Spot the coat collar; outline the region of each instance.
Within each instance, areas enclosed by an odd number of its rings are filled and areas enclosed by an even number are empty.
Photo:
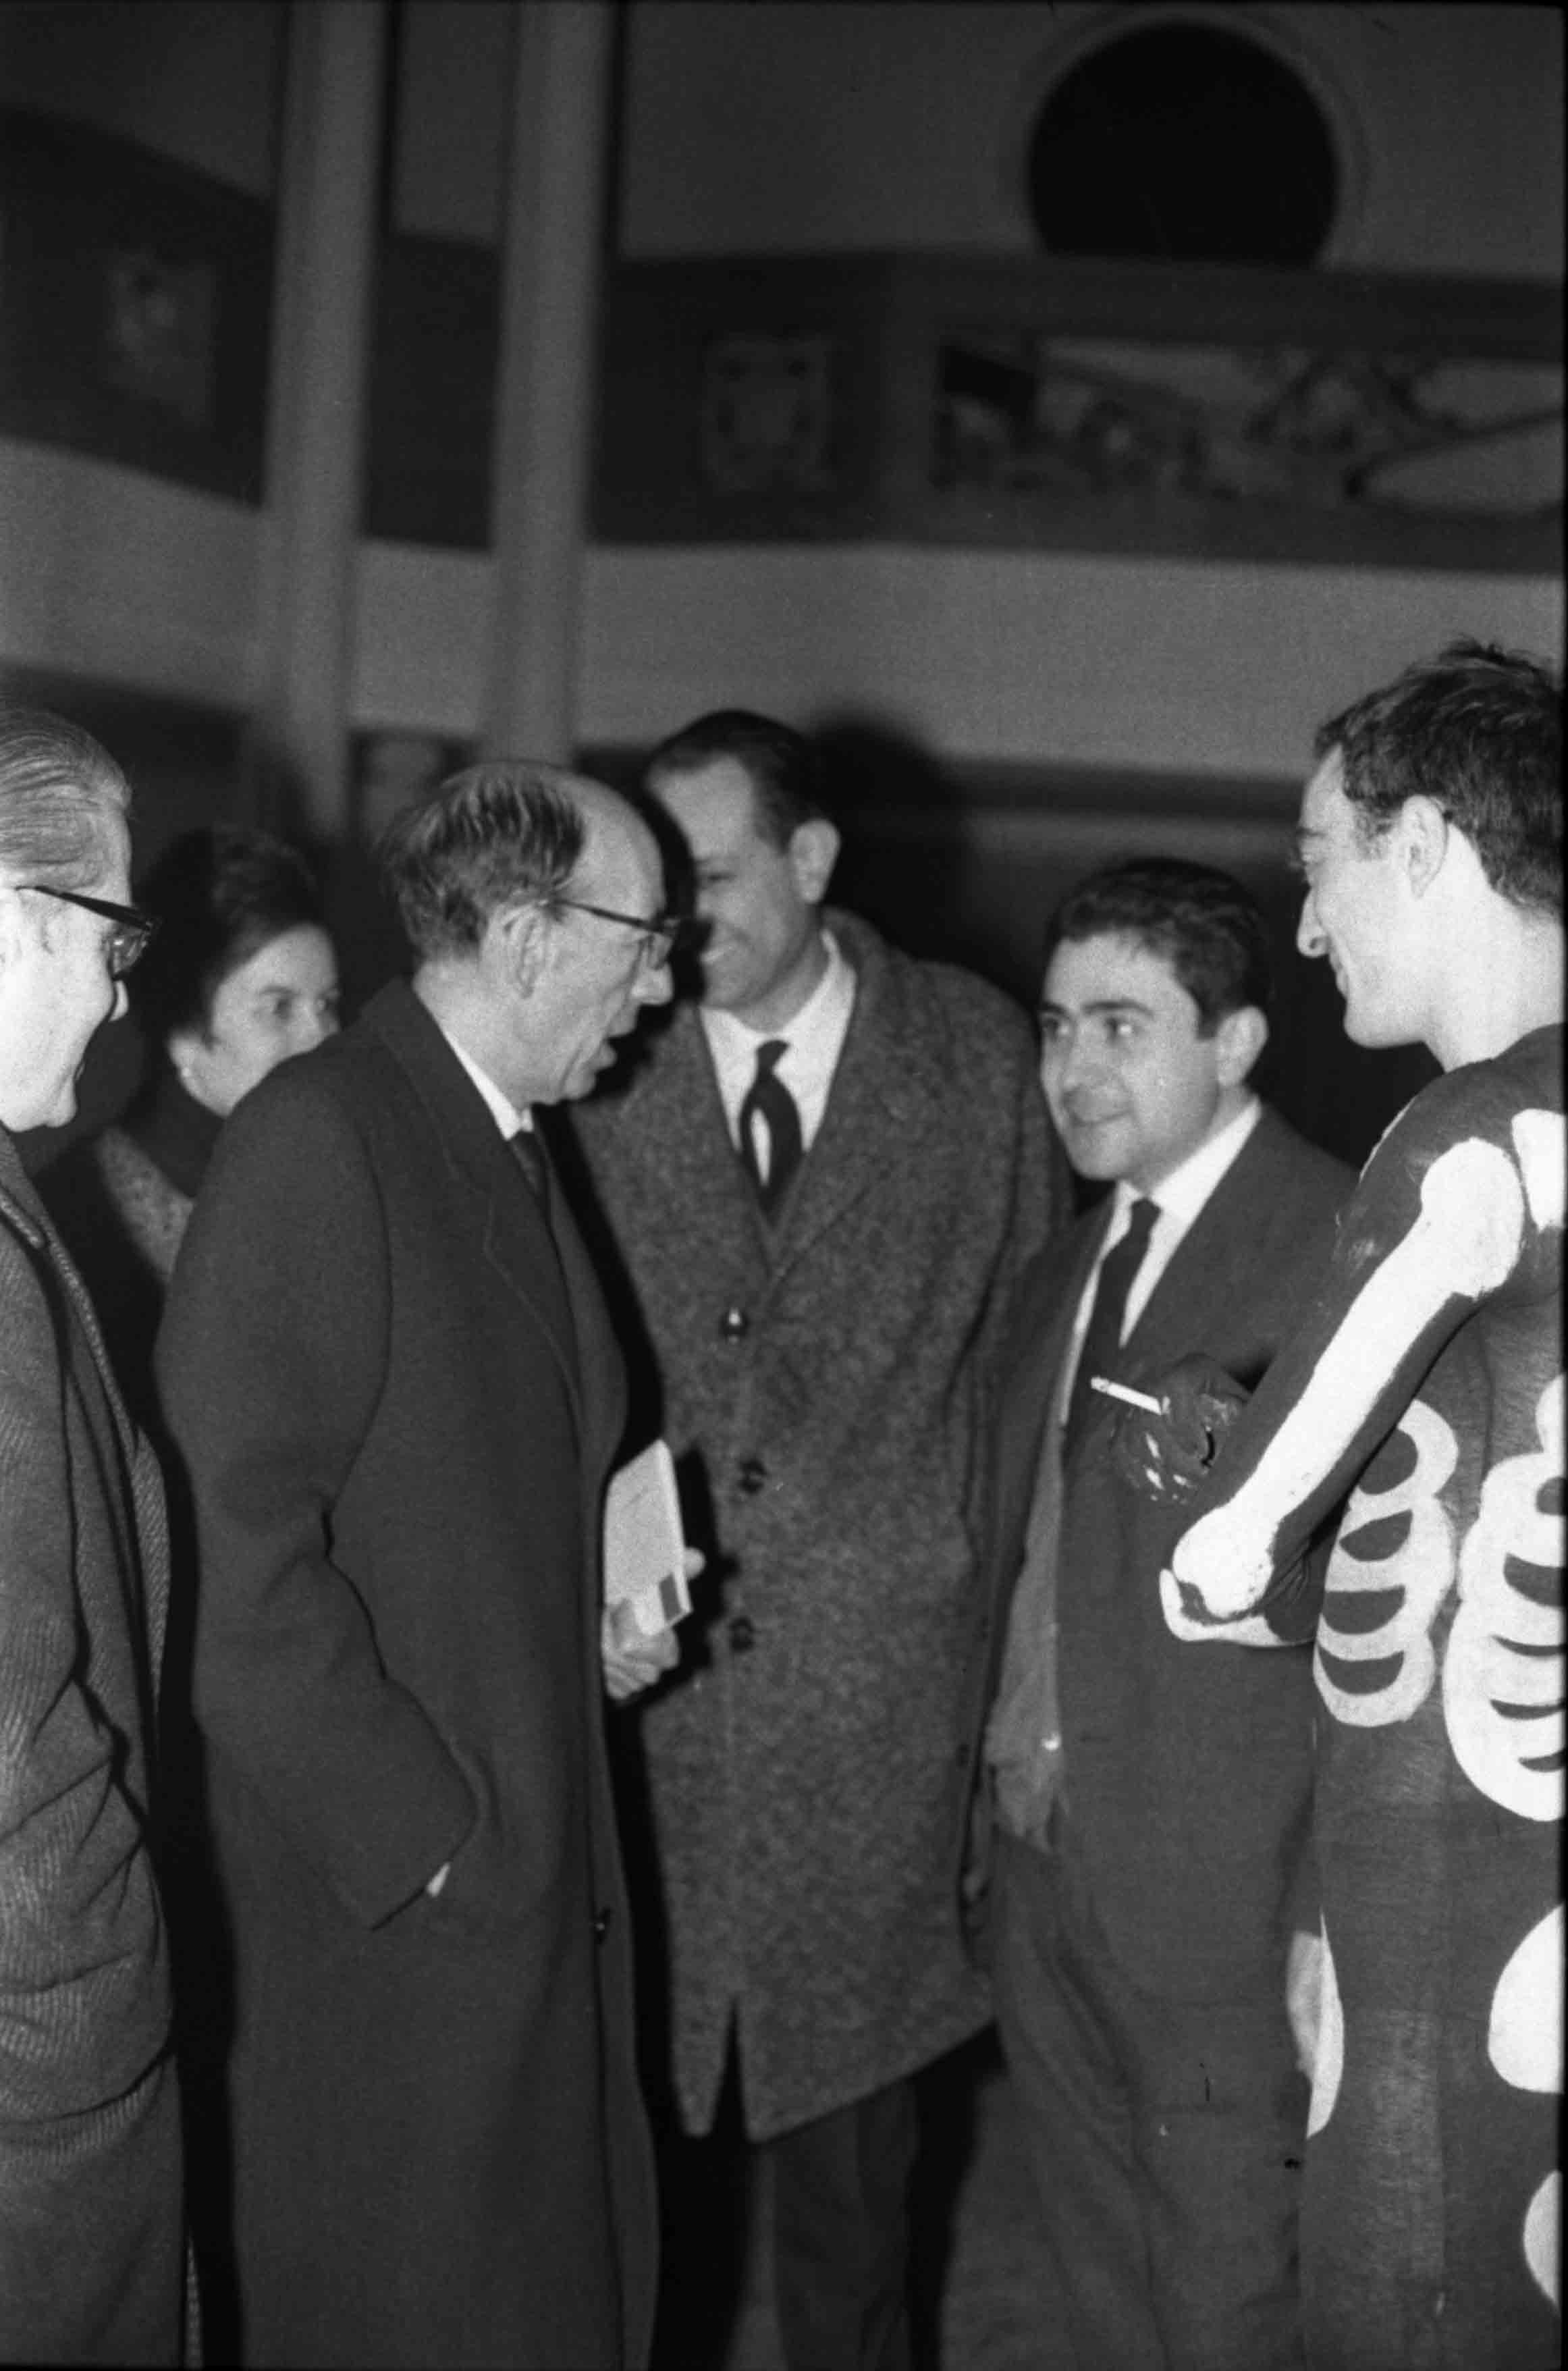
[[[856,1001],[817,1138],[777,1222],[765,1223],[737,1159],[733,1163],[733,1193],[715,1194],[715,1150],[729,1135],[713,1066],[695,1006],[686,1004],[650,1024],[656,1033],[623,1091],[612,1086],[605,1100],[618,1102],[631,1125],[617,1132],[617,1153],[657,1184],[657,1197],[726,1214],[722,1224],[735,1228],[748,1257],[767,1262],[775,1277],[783,1275],[863,1197],[879,1186],[900,1143],[916,1150],[944,1126],[950,1091],[943,1047],[933,1043],[911,1009],[904,970],[878,934],[858,918],[834,909],[824,917],[856,974]],[[594,1127],[592,1111],[584,1115],[586,1135]]]
[[[0,1216],[4,1217],[37,1255],[49,1260],[60,1278],[89,1348],[121,1446],[128,1475],[133,1472],[143,1443],[124,1405],[91,1300],[21,1161],[10,1132],[0,1127]]]
[[[592,1267],[558,1183],[551,1226],[522,1182],[497,1124],[438,1025],[404,980],[386,985],[363,1010],[358,1026],[382,1044],[425,1109],[447,1164],[462,1192],[471,1197],[486,1258],[534,1317],[564,1372],[581,1424],[591,1429],[607,1420],[605,1408],[594,1405],[594,1379],[605,1371],[607,1328]],[[541,1139],[548,1143],[548,1126],[540,1126]]]

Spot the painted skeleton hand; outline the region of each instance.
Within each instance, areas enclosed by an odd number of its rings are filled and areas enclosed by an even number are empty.
[[[1162,1405],[1159,1417],[1128,1406],[1120,1412],[1112,1437],[1113,1454],[1121,1478],[1142,1497],[1160,1505],[1182,1504],[1192,1498],[1207,1476],[1220,1442],[1247,1403],[1249,1394],[1214,1360],[1200,1352],[1181,1359],[1161,1377],[1157,1390]]]

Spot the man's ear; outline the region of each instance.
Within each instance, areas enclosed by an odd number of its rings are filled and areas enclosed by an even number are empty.
[[[166,1042],[168,1058],[178,1077],[190,1065],[191,1058],[201,1051],[204,1043],[202,1031],[192,1028],[184,1028],[171,1031]]]
[[[788,844],[788,854],[795,886],[803,902],[815,906],[824,901],[839,850],[840,836],[835,826],[824,817],[814,817],[797,827]]]
[[[531,904],[502,910],[490,917],[481,943],[481,959],[498,965],[502,977],[525,995],[532,994],[549,956],[551,938],[558,925],[539,905]]]
[[[1239,1086],[1246,1080],[1263,1051],[1270,1033],[1265,1012],[1254,1005],[1245,1005],[1223,1016],[1216,1030],[1217,1072],[1222,1087]]]
[[[1415,793],[1403,803],[1394,827],[1399,835],[1400,853],[1405,875],[1416,897],[1423,896],[1435,879],[1448,851],[1450,824],[1437,803],[1424,793]]]

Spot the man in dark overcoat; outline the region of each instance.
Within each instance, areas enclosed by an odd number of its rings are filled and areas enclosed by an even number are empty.
[[[0,2361],[170,2365],[180,2360],[184,2280],[179,2117],[167,1945],[151,1852],[156,1712],[168,1585],[163,1486],[151,1452],[128,1420],[86,1294],[23,1167],[12,1132],[63,1125],[75,1114],[76,1076],[95,1030],[125,1007],[121,979],[146,935],[129,908],[127,786],[117,766],[85,733],[40,711],[0,711]]]
[[[647,2354],[654,2269],[650,2151],[633,2071],[628,1936],[603,1741],[599,1595],[602,1493],[623,1420],[623,1374],[598,1290],[534,1123],[536,1107],[585,1092],[642,1004],[669,995],[657,846],[614,793],[551,769],[511,762],[461,773],[390,829],[386,870],[420,961],[412,983],[386,987],[350,1031],[265,1081],[226,1128],[175,1272],[157,1360],[169,1426],[190,1474],[201,1547],[194,1694],[210,1764],[210,1822],[232,1931],[236,2004],[230,2076],[235,2243],[243,2359],[261,2365],[510,2365],[516,2371],[621,2371]]]
[[[1037,2179],[1044,2234],[1083,2371],[1297,2371],[1302,2358],[1297,2238],[1307,2100],[1286,1993],[1309,2004],[1318,1949],[1310,1858],[1312,1675],[1305,1650],[1217,1649],[1205,1667],[1167,1633],[1159,1580],[1181,1519],[1123,1488],[1109,1447],[1117,1405],[1090,1377],[1138,1390],[1176,1358],[1209,1349],[1251,1387],[1275,1355],[1328,1256],[1350,1173],[1295,1133],[1247,1083],[1267,1034],[1269,952],[1262,915],[1239,882],[1179,860],[1137,859],[1082,882],[1053,918],[1042,1005],[1042,1080],[1074,1167],[1114,1188],[1020,1284],[1002,1361],[986,1597],[976,1616],[990,1637],[970,1727],[980,1790],[965,1885],[991,1969],[1001,2031]]]
[[[1049,1133],[1027,1020],[1001,993],[955,967],[906,958],[851,915],[822,908],[838,838],[823,808],[811,745],[772,720],[722,711],[663,744],[649,765],[649,787],[690,854],[700,931],[703,1003],[679,1008],[626,1088],[578,1107],[573,1122],[657,1371],[663,1424],[684,1477],[687,1516],[714,1574],[677,1674],[639,1718],[667,1941],[674,2095],[686,2133],[709,2134],[732,2063],[746,2135],[768,2145],[775,2199],[777,2292],[787,2361],[798,2366],[890,2366],[905,2361],[905,2191],[915,2140],[910,2076],[988,2021],[988,2001],[960,1951],[950,1916],[948,1841],[963,1783],[963,1655],[975,1577],[977,1489],[990,1364],[1010,1282],[1064,1211],[1065,1176]]]

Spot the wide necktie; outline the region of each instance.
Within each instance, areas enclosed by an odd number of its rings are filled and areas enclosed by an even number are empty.
[[[1159,1214],[1159,1205],[1146,1197],[1133,1203],[1126,1231],[1101,1262],[1089,1324],[1083,1339],[1066,1421],[1063,1454],[1070,1454],[1085,1426],[1095,1401],[1089,1379],[1113,1371],[1120,1349],[1128,1295],[1145,1257],[1153,1226]]]
[[[799,1111],[789,1090],[776,1074],[777,1066],[788,1049],[788,1040],[771,1039],[758,1046],[755,1076],[742,1104],[739,1116],[739,1155],[752,1180],[766,1216],[774,1216],[801,1161],[802,1147]],[[758,1136],[765,1138],[766,1160],[761,1157]]]

